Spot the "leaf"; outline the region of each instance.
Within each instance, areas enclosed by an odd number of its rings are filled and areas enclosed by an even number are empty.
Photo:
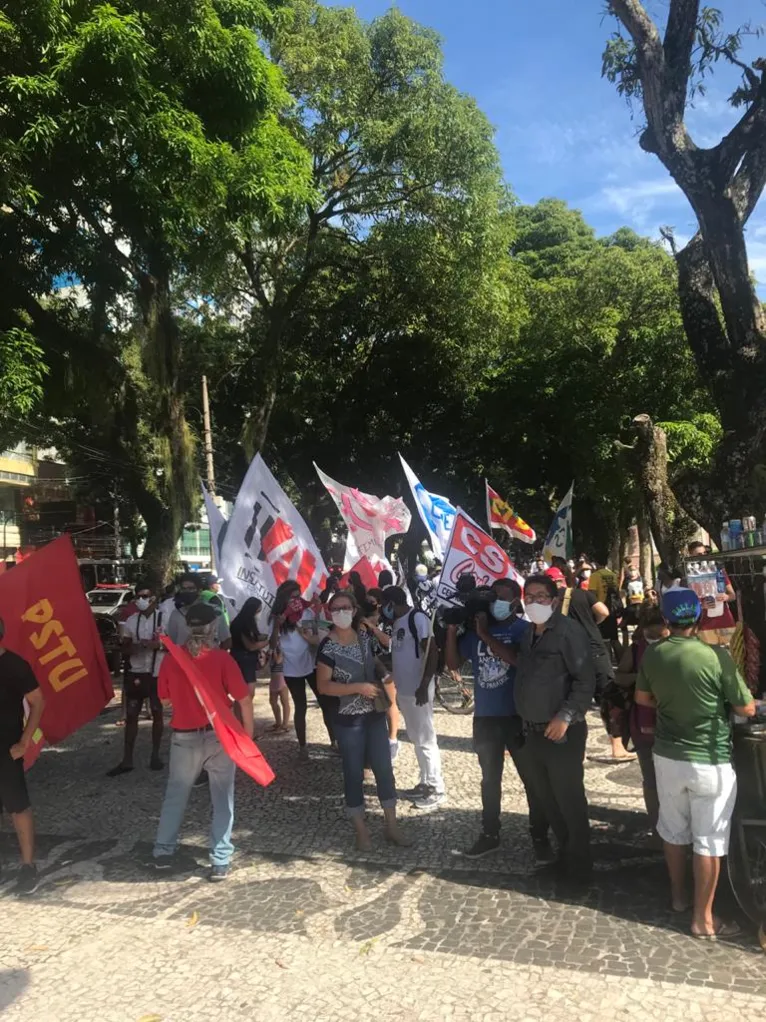
[[[187,921],[187,928],[191,929],[197,925],[199,921],[199,914],[195,909],[189,917]]]

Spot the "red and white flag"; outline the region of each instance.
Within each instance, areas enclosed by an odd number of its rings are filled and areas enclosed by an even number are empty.
[[[361,492],[357,489],[340,484],[323,473],[315,463],[317,474],[333,499],[348,528],[348,534],[344,570],[351,570],[354,564],[365,556],[369,560],[375,571],[390,567],[385,556],[385,541],[388,537],[407,532],[411,521],[411,515],[402,498],[385,497],[381,498]]]
[[[447,603],[453,602],[459,579],[465,575],[473,575],[478,586],[488,586],[501,579],[513,579],[523,588],[524,579],[515,568],[506,552],[461,509],[458,508],[448,544],[437,591],[438,600]]]
[[[325,587],[327,572],[322,556],[306,523],[258,454],[254,459],[242,484],[220,545],[220,559],[217,568],[224,581],[223,594],[237,612],[249,597],[261,599],[263,606],[258,622],[262,632],[269,629],[269,618],[278,586],[289,579],[297,582],[305,599],[309,599]]]
[[[491,529],[500,529],[505,531],[513,538],[531,544],[536,541],[536,533],[491,486],[485,479],[488,523]]]

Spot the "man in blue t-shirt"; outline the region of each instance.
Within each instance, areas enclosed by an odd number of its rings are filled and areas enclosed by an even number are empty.
[[[520,587],[515,581],[508,579],[494,582],[489,614],[476,614],[474,626],[458,639],[457,626],[447,625],[445,656],[447,668],[457,671],[465,660],[471,660],[473,669],[475,706],[473,728],[474,747],[481,766],[482,834],[464,854],[468,857],[477,858],[496,851],[500,844],[500,818],[503,770],[506,750],[510,753],[525,788],[529,810],[530,832],[538,861],[550,861],[553,853],[548,839],[548,820],[529,784],[524,759],[524,741],[521,718],[517,715],[514,702],[515,656],[514,648],[531,625],[519,616],[522,612]]]

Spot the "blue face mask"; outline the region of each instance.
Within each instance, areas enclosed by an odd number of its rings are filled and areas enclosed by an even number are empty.
[[[381,613],[384,619],[388,621],[394,621],[394,606],[389,604],[381,607]]]
[[[494,618],[499,621],[505,621],[512,615],[512,605],[510,601],[496,599],[492,605],[491,611]]]

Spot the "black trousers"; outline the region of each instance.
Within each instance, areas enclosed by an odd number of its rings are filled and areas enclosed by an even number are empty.
[[[304,677],[284,677],[294,704],[294,721],[297,738],[300,746],[306,746],[306,727],[307,705],[306,682],[318,700],[330,741],[334,741],[333,721],[339,705],[339,701],[337,697],[323,695],[318,692],[315,673],[314,672]]]
[[[562,863],[574,872],[589,870],[592,865],[588,808],[584,787],[584,769],[583,765],[588,728],[584,721],[569,726],[564,743],[556,743],[546,738],[542,731],[530,731],[526,734],[525,751],[525,763],[530,784],[541,803],[558,842]]]
[[[482,827],[484,833],[494,836],[499,835],[502,786],[502,780],[506,748],[509,752],[526,792],[529,813],[529,828],[533,840],[546,840],[549,827],[542,799],[538,798],[533,787],[528,783],[529,773],[521,718],[517,716],[505,717],[474,717],[473,728],[473,740],[482,773],[481,791],[482,805]]]

